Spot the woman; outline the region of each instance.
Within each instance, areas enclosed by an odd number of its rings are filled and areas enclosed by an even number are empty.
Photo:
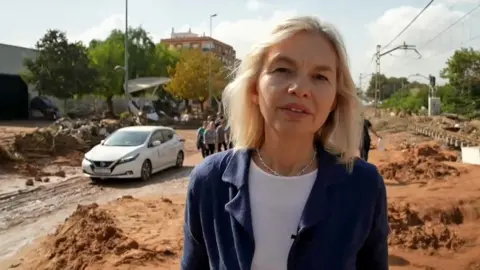
[[[196,167],[191,175],[186,204],[182,269],[198,269],[307,270],[311,269],[372,270],[388,269],[388,223],[385,185],[376,168],[357,157],[361,136],[360,104],[348,66],[343,43],[333,27],[310,17],[296,17],[278,25],[270,36],[243,59],[235,79],[224,91],[223,100],[230,125],[235,149],[215,154]]]
[[[217,140],[217,135],[214,122],[212,121],[210,121],[207,128],[204,132],[204,144],[206,148],[206,154],[207,156],[212,154],[215,153],[216,144]]]
[[[206,147],[204,143],[204,133],[207,128],[207,121],[203,121],[203,123],[201,127],[197,130],[197,149],[201,151],[203,157],[205,158],[207,155]]]

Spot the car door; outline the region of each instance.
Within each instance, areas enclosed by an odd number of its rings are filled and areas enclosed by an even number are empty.
[[[173,164],[176,160],[176,154],[177,156],[176,149],[174,139],[174,134],[172,130],[171,130],[165,129],[167,130],[162,130],[162,133],[164,141],[163,145],[165,146],[162,150],[164,151],[165,157],[165,165],[169,165]]]
[[[152,164],[152,169],[157,169],[162,166],[163,163],[162,158],[163,160],[162,154],[161,147],[162,149],[164,138],[163,140],[163,135],[160,130],[158,130],[153,133],[151,137],[148,146],[149,144],[148,151],[149,151],[148,155],[151,160]],[[151,146],[152,141],[159,141],[163,143],[157,146]]]

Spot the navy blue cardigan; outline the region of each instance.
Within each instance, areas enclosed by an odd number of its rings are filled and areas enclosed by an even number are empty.
[[[288,258],[288,270],[384,270],[388,269],[388,226],[386,192],[385,185],[375,166],[360,159],[356,160],[352,174],[348,173],[344,165],[338,163],[336,157],[319,146],[318,151],[318,175],[304,209]],[[193,270],[222,269],[229,270],[250,270],[255,247],[253,234],[248,186],[249,165],[252,150],[228,150],[208,157],[192,171],[186,200],[184,234],[184,251],[181,263],[182,270]]]

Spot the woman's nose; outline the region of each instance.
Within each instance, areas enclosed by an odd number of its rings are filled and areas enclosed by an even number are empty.
[[[289,94],[298,95],[296,96],[306,98],[310,97],[311,93],[311,87],[308,76],[296,76],[296,78],[294,78],[289,86],[288,91]]]

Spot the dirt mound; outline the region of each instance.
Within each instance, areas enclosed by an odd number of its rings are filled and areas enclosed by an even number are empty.
[[[457,157],[456,154],[442,150],[440,145],[430,143],[420,144],[421,145],[402,144],[403,150],[403,160],[392,162],[385,164],[379,166],[379,170],[385,179],[395,180],[401,182],[408,182],[432,179],[441,179],[450,176],[457,176],[460,174],[459,170],[454,167],[444,163],[444,161],[456,161]]]
[[[117,257],[115,264],[119,265],[136,259],[149,260],[155,259],[161,255],[153,251],[141,248],[138,242],[125,235],[121,229],[116,226],[114,218],[106,211],[99,208],[97,204],[79,205],[77,209],[55,233],[50,238],[48,242],[49,249],[45,258],[37,265],[36,269],[55,269],[76,270],[85,269],[94,265],[102,264],[111,257]]]
[[[136,199],[131,196],[125,196],[106,205],[100,206],[95,203],[88,205],[79,205],[74,213],[51,235],[37,247],[22,257],[17,269],[73,270],[96,269],[178,269],[178,263],[182,248],[181,236],[183,220],[183,204],[178,204],[167,198],[163,198],[152,200],[144,200]]]
[[[456,250],[464,244],[464,240],[460,239],[445,223],[427,221],[419,216],[418,212],[412,209],[410,205],[389,204],[389,216],[388,216],[390,228],[389,245],[403,247],[401,248],[427,250],[431,252],[434,252],[439,249],[444,248],[450,250]]]

